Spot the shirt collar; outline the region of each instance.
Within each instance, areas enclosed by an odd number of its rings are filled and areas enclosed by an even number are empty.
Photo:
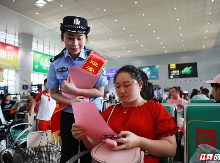
[[[82,49],[79,56],[77,57],[79,58],[86,59],[87,57],[86,53],[87,55],[87,53],[85,49]],[[71,57],[68,50],[65,50],[64,53],[65,59],[67,56]]]

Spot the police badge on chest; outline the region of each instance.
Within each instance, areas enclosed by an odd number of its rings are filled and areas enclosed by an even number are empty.
[[[68,68],[67,67],[63,67],[56,70],[59,72],[64,72],[68,71]]]

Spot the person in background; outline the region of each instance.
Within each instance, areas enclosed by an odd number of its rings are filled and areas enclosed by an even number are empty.
[[[215,99],[216,99],[216,103],[220,103],[220,74],[216,76],[213,80],[205,81],[207,83],[211,84],[212,90],[212,94]]]
[[[157,101],[157,88],[154,88],[154,95],[153,100],[156,101]]]
[[[184,96],[184,95],[183,91],[182,91],[180,86],[178,86],[178,87],[180,91],[180,96],[182,99],[186,99]]]
[[[193,96],[198,95],[199,95],[199,90],[195,89],[193,89],[191,95],[190,99],[191,98],[192,100]]]
[[[203,87],[202,85],[200,88],[200,94],[202,90],[203,89],[205,88]]]
[[[112,95],[112,104],[115,105],[115,96],[113,92]]]
[[[118,96],[122,103],[118,104],[114,109],[113,114],[112,112],[113,106],[111,106],[105,110],[102,114],[103,118],[106,122],[111,114],[111,116],[108,125],[118,134],[124,138],[114,139],[120,144],[116,147],[108,146],[113,150],[120,150],[129,149],[135,147],[140,147],[142,151],[146,151],[144,158],[144,163],[159,163],[159,157],[173,157],[176,152],[176,142],[175,133],[177,133],[178,128],[174,121],[174,117],[169,114],[162,104],[155,102],[151,100],[147,101],[148,97],[147,98],[148,80],[147,75],[142,71],[132,65],[126,65],[118,70],[114,78],[116,92]],[[86,134],[83,128],[82,128],[75,123],[72,126],[72,134],[77,140],[82,140],[87,147],[90,150],[96,145],[101,142],[95,142],[90,139]]]
[[[46,78],[44,81],[44,91],[40,92],[32,102],[31,110],[29,111],[29,115],[32,116],[34,114],[35,110],[34,111],[36,104],[37,106],[37,102],[39,102],[39,108],[37,116],[38,122],[38,127],[39,131],[42,131],[50,129],[50,121],[54,110],[56,106],[56,102],[52,97],[51,99],[50,93],[50,89],[46,88],[47,80]]]
[[[3,100],[4,102],[4,94],[0,94],[0,104],[1,104]]]
[[[200,95],[198,94],[199,95],[194,95],[191,100],[209,100],[208,96],[209,92],[210,91],[206,88],[203,88],[201,91]]]
[[[112,103],[112,96],[113,95],[109,94],[109,99],[111,105]]]
[[[106,95],[107,105],[107,109],[110,105],[110,101],[109,97],[110,95],[108,91],[107,91]]]
[[[11,114],[10,114],[12,106],[16,103],[18,103],[24,100],[25,99],[22,99],[18,101],[12,101],[11,98],[10,93],[6,93],[8,94],[5,94],[4,99],[1,104],[1,108],[5,119],[7,121],[14,120],[15,116],[15,113]]]
[[[34,108],[34,113],[38,114],[39,107],[39,103],[38,102],[37,103],[35,99],[37,95],[37,94],[33,92],[30,92],[29,96],[29,100],[26,106],[26,110],[29,112],[33,106]],[[35,106],[33,105],[32,107],[33,102],[37,104]]]
[[[177,107],[178,107],[177,110],[177,115],[178,127],[182,127],[183,126],[184,116],[184,104],[188,103],[188,102],[180,97],[180,92],[179,87],[172,87],[171,92],[171,96],[174,98],[172,99],[167,100],[166,104],[167,103],[171,103],[172,101],[170,100],[181,100],[182,102],[182,104],[178,104]]]
[[[171,87],[169,87],[168,98],[169,99],[171,99]]]
[[[210,99],[214,99],[214,97],[211,93],[210,95]]]
[[[158,90],[157,95],[158,93],[158,100],[161,104],[162,102],[162,96],[161,87],[159,87]]]

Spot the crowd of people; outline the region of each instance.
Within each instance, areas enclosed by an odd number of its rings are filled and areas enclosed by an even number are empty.
[[[162,92],[161,88],[154,88],[152,83],[149,82],[146,73],[132,65],[127,65],[120,68],[114,77],[114,81],[116,94],[107,92],[105,96],[108,104],[107,109],[100,114],[106,122],[111,118],[108,124],[114,131],[122,137],[114,140],[118,143],[116,147],[108,146],[113,150],[129,149],[135,147],[139,147],[145,152],[144,163],[150,162],[159,163],[159,157],[173,157],[176,153],[176,140],[175,135],[178,131],[178,127],[183,126],[183,120],[184,104],[188,103],[188,97],[183,92],[180,87],[175,86],[170,88],[167,96]],[[55,105],[58,103],[65,107],[59,108],[60,116],[58,120],[62,142],[61,155],[61,163],[67,162],[70,158],[78,153],[79,147],[81,151],[88,149],[91,150],[100,141],[94,141],[88,137],[84,129],[75,122],[73,110],[71,104],[73,102],[86,102],[87,98],[95,103],[98,111],[101,111],[101,105],[100,98],[104,93],[104,87],[109,83],[101,66],[98,75],[99,77],[93,88],[87,89],[77,88],[73,83],[71,78],[67,83],[67,76],[72,66],[82,67],[90,56],[91,51],[86,49],[85,45],[90,31],[87,20],[84,18],[72,16],[63,17],[63,22],[60,26],[61,34],[61,38],[65,45],[65,47],[62,52],[51,60],[48,77],[44,82],[44,91],[38,94],[32,93],[29,94],[29,100],[26,107],[31,117],[35,112],[39,121],[38,126],[39,130],[43,130],[50,129],[52,113],[60,105]],[[172,101],[182,101],[178,105],[178,110],[177,114],[178,124],[175,124],[175,118],[171,116],[161,103],[167,98],[167,103],[172,103]],[[220,100],[220,74],[211,81],[205,81],[211,84],[212,90],[212,94],[216,101]],[[191,100],[196,99],[208,99],[209,91],[205,88],[201,88],[201,92],[194,88],[190,96]],[[10,95],[6,95],[0,98],[4,99],[1,105],[3,110],[9,110],[14,103],[10,101]],[[64,98],[60,92],[72,93],[78,96],[71,99]],[[81,158],[81,162],[86,163],[92,162],[90,155],[86,155]],[[9,121],[13,116],[6,119]]]

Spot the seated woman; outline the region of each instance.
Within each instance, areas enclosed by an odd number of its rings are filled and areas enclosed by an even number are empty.
[[[113,150],[118,150],[127,149],[135,147],[140,147],[145,153],[144,162],[155,163],[159,163],[159,157],[173,157],[176,152],[176,143],[175,134],[178,128],[175,123],[174,119],[160,103],[151,100],[147,101],[147,97],[148,79],[147,75],[142,71],[131,65],[127,65],[121,68],[120,68],[114,78],[115,88],[118,96],[122,103],[118,104],[115,108],[111,117],[108,124],[114,131],[125,138],[114,139],[121,144],[116,147],[109,147]],[[72,126],[72,134],[77,140],[82,140],[87,147],[90,150],[96,145],[101,142],[95,142],[85,135],[84,129],[79,127],[75,122]],[[102,116],[106,122],[107,121],[111,113],[113,106],[111,106],[102,113]]]

